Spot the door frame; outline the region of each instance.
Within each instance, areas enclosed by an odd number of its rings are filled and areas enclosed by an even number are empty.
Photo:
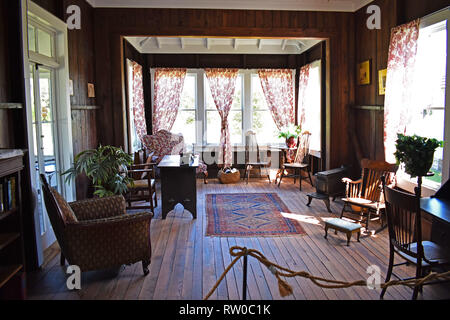
[[[32,58],[28,50],[28,15],[29,13],[39,18],[39,22],[48,26],[56,32],[55,39],[55,56],[59,66],[55,70],[55,104],[57,129],[55,133],[58,137],[58,145],[56,148],[59,152],[60,171],[63,172],[72,166],[73,156],[72,130],[69,85],[68,33],[67,26],[64,22],[50,13],[29,0],[20,0],[21,2],[23,64],[25,88],[25,100],[27,120],[27,129],[29,153],[29,163],[32,191],[36,195],[37,186],[40,182],[36,180],[36,175],[33,171],[35,166],[34,145],[33,135],[30,87],[30,76],[29,65]],[[42,265],[43,261],[43,246],[40,233],[39,216],[36,206],[33,213],[36,232],[35,231],[37,247],[38,265]],[[73,201],[75,198],[75,189],[73,184],[70,185],[64,184],[61,187],[61,193],[67,201]]]

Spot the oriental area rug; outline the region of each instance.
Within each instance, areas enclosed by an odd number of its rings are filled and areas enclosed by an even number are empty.
[[[307,234],[296,220],[285,218],[281,213],[291,213],[276,193],[248,193],[246,194],[206,194],[207,227],[206,236],[239,237],[251,237],[301,235]]]

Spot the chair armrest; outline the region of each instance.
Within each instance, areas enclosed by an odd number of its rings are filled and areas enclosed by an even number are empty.
[[[126,203],[124,198],[122,195],[110,196],[112,197],[96,198],[68,203],[74,212],[78,220],[82,221],[107,218],[125,214],[126,212]]]
[[[151,163],[139,164],[134,164],[130,166],[131,171],[132,170],[136,168],[136,169],[141,168],[145,168],[149,166],[153,166],[157,165],[156,163],[152,162]]]
[[[70,263],[78,265],[84,271],[103,268],[145,260],[150,260],[151,253],[150,234],[150,225],[153,214],[146,212],[131,214],[125,214],[118,216],[109,218],[84,221],[78,223],[66,225],[66,241],[68,253],[67,258]]]
[[[354,181],[349,178],[342,178],[342,181],[343,183],[358,184],[362,183],[362,179],[361,179]]]

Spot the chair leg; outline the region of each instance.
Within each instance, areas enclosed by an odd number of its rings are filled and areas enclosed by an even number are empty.
[[[342,219],[343,218],[346,206],[345,203],[344,205],[341,212],[340,219]]]
[[[208,179],[208,172],[204,172],[203,175],[204,173],[204,184],[208,184],[207,177]]]
[[[250,172],[251,170],[249,166],[247,169],[247,180],[246,181],[248,185],[249,182]]]
[[[148,268],[150,264],[150,261],[143,260],[142,263],[143,270],[144,276],[147,276],[149,274],[149,270]]]
[[[65,258],[62,252],[60,254],[60,265],[63,266],[65,265]]]
[[[394,262],[394,252],[392,248],[390,248],[390,252],[389,261],[388,271],[386,277],[385,282],[387,282],[390,280],[392,273]],[[383,288],[381,293],[380,295],[380,299],[383,299],[384,296],[387,288]]]
[[[301,168],[299,171],[299,190],[302,191],[302,177]]]
[[[280,187],[282,179],[283,179],[284,175],[284,169],[282,169],[280,177],[278,184],[278,187]]]
[[[310,170],[308,169],[307,171],[311,186],[314,187],[312,180],[311,173],[310,175]]]
[[[421,267],[422,262],[421,259],[418,259],[416,267],[416,278],[420,278],[422,275],[422,265]],[[413,300],[417,300],[418,295],[420,288],[421,287],[417,286],[414,289],[412,299]]]

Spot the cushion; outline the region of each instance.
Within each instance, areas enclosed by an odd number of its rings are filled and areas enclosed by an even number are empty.
[[[58,206],[62,215],[62,218],[65,224],[74,223],[78,223],[78,220],[75,214],[70,206],[67,202],[59,193],[56,189],[52,188],[50,188],[50,190],[52,194],[55,199]]]
[[[349,231],[353,231],[358,230],[362,227],[360,226],[362,225],[350,222],[349,222],[345,220],[337,218],[333,218],[333,219],[326,220],[325,223],[331,226],[337,227],[344,230]]]

